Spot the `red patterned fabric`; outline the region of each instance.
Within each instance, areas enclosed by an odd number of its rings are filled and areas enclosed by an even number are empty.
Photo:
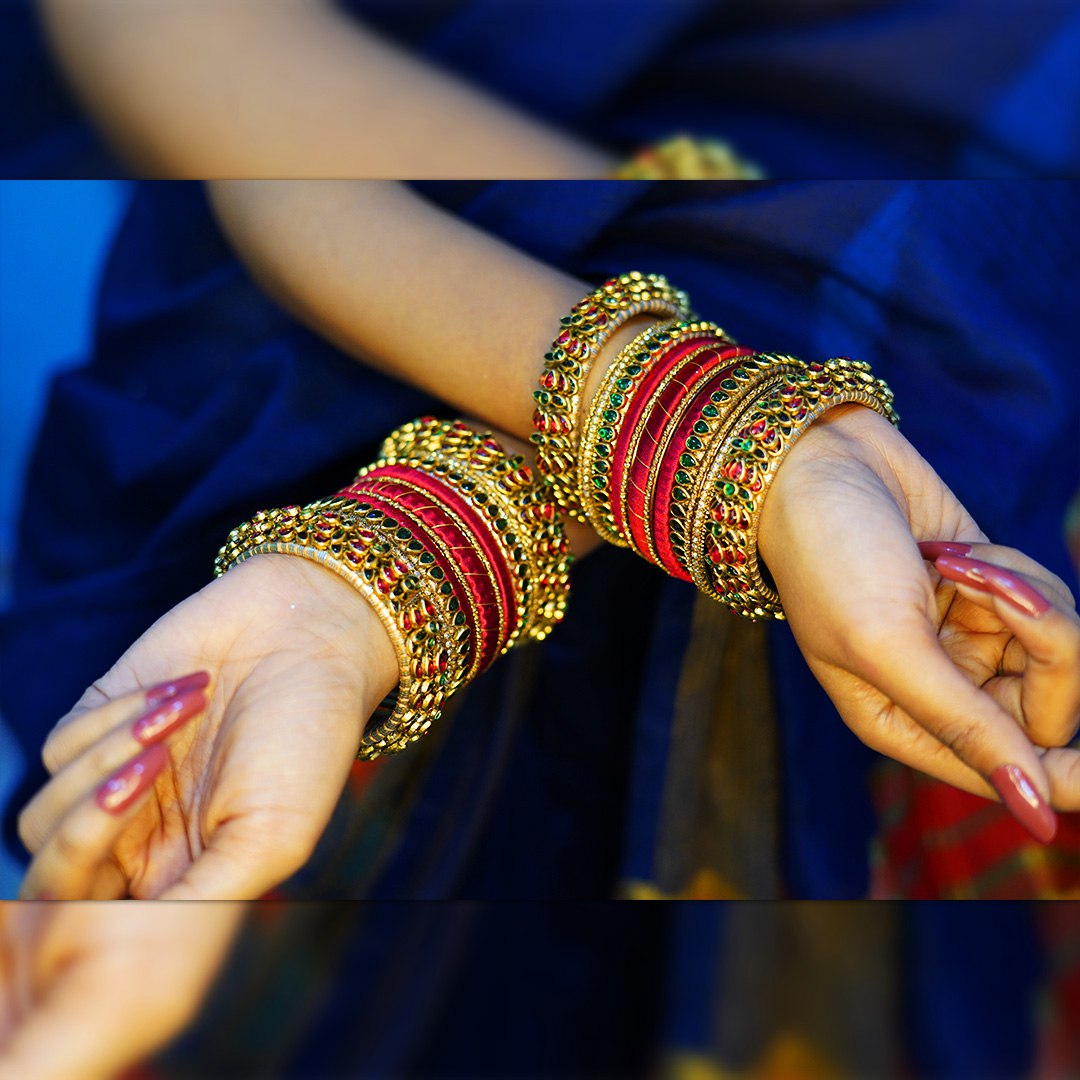
[[[961,791],[891,762],[882,769],[874,789],[880,824],[873,860],[871,894],[878,898],[931,899],[1037,899],[1080,898],[1080,813],[1060,813],[1058,831],[1052,843],[1044,845],[1034,840],[998,803]]]

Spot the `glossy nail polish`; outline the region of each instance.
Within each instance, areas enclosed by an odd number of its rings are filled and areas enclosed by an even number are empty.
[[[208,699],[201,689],[188,689],[148,709],[136,719],[132,726],[132,736],[145,746],[160,741],[205,708]]]
[[[1017,766],[1012,764],[1000,766],[991,773],[989,780],[1010,812],[1036,839],[1045,844],[1054,838],[1057,827],[1057,819],[1053,809],[1045,803],[1024,771]]]
[[[958,556],[944,555],[937,558],[934,564],[943,577],[956,582],[965,584],[1004,599],[1026,615],[1037,617],[1046,612],[1051,606],[1044,596],[1017,575],[1003,568],[977,560]]]
[[[963,542],[953,541],[922,541],[917,544],[921,556],[926,560],[933,561],[943,555],[964,556],[968,555],[972,549],[972,545]]]
[[[210,674],[204,670],[173,679],[164,681],[148,689],[145,693],[146,706],[151,707],[191,690],[204,689],[210,683]]]
[[[96,801],[100,808],[112,814],[120,814],[149,787],[169,762],[169,751],[159,743],[149,747],[115,773],[97,790]]]

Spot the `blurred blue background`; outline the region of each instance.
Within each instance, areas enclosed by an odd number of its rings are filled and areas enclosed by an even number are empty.
[[[0,183],[0,606],[7,604],[22,479],[53,372],[81,363],[91,347],[98,281],[107,251],[130,195],[129,181],[4,181]],[[21,769],[20,753],[0,716],[0,807],[4,804]],[[0,851],[0,898],[13,896],[18,883],[15,868]],[[14,678],[14,672],[0,670],[0,678]]]

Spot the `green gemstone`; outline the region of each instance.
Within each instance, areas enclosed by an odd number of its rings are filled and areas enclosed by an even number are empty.
[[[726,378],[721,381],[720,385],[724,390],[732,391],[738,389],[737,384],[734,379]]]
[[[604,489],[607,480],[602,476],[598,476],[594,475],[592,478],[592,483],[595,488],[600,489]]]
[[[594,464],[595,471],[603,473],[608,471],[611,463],[606,460],[601,459],[596,461]]]
[[[420,562],[424,565],[429,565],[433,563],[435,557],[429,552],[423,552],[420,556]]]
[[[691,480],[690,474],[684,470],[680,469],[675,474],[675,482],[681,485],[688,485]]]
[[[454,626],[461,626],[465,624],[466,618],[464,612],[458,611],[454,616],[452,621]]]
[[[618,407],[624,403],[625,399],[623,395],[619,393],[611,393],[609,400],[611,405]]]
[[[601,418],[608,423],[613,423],[618,420],[619,414],[615,409],[606,409],[601,414]]]
[[[683,501],[688,497],[686,492],[680,488],[674,488],[672,492],[672,497],[673,501]]]
[[[688,450],[699,450],[703,448],[703,442],[693,434],[686,439],[685,445]]]
[[[459,602],[456,597],[451,597],[449,601],[447,606],[450,611],[457,611],[460,606]]]
[[[450,595],[453,591],[453,587],[450,582],[444,581],[439,588],[440,595]]]
[[[547,405],[550,399],[550,395],[547,391],[541,390],[537,390],[533,392],[534,401],[541,405]]]
[[[614,431],[611,427],[603,426],[598,429],[598,437],[604,441],[608,441],[614,437]]]
[[[617,379],[615,384],[619,390],[624,391],[631,389],[633,382],[633,380],[629,378],[624,377]]]
[[[737,378],[741,379],[745,379],[749,377],[749,374],[746,369],[741,366],[733,370],[733,375]]]
[[[702,415],[712,418],[715,418],[719,416],[719,411],[714,404],[710,403],[703,407],[702,411]]]
[[[721,487],[722,493],[727,497],[733,496],[736,492],[737,488],[732,482],[725,482]]]
[[[506,529],[509,523],[507,519],[500,517],[495,520],[494,525],[495,529],[500,532]]]
[[[716,391],[711,394],[711,400],[713,403],[720,404],[726,403],[728,399],[728,395],[722,391]]]
[[[697,464],[696,460],[691,454],[684,453],[679,456],[679,464],[685,468],[692,468]]]
[[[599,443],[595,449],[596,454],[601,457],[607,457],[612,451],[611,446],[606,443]]]
[[[635,378],[641,374],[642,368],[638,363],[634,363],[627,366],[625,370],[626,375]]]
[[[407,540],[412,539],[412,534],[408,528],[400,527],[395,532],[396,539]]]
[[[441,580],[445,576],[443,570],[438,566],[434,566],[430,572],[432,577],[437,580]]]
[[[478,492],[474,497],[474,501],[481,505],[485,504],[488,500],[488,495],[482,492]]]
[[[710,429],[709,425],[705,422],[700,420],[694,423],[693,431],[699,435],[709,434]]]
[[[413,538],[407,545],[407,550],[413,552],[419,552],[423,550],[423,546],[421,542]]]

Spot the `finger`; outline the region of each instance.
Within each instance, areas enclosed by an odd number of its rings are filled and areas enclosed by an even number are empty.
[[[922,615],[887,623],[875,618],[872,633],[883,636],[855,644],[849,669],[872,686],[994,788],[1009,810],[1038,839],[1047,843],[1056,830],[1056,817],[1046,802],[1050,785],[1038,754],[1023,731],[990,696],[973,685],[944,652],[934,627]],[[904,746],[904,760],[910,763],[915,746]],[[918,740],[920,760],[925,752],[925,740]],[[893,754],[891,745],[884,751]]]
[[[133,720],[128,716],[69,761],[35,796],[20,813],[18,825],[20,838],[29,851],[36,853],[55,828],[57,822],[69,808],[144,747],[165,741],[205,708],[208,698],[200,688],[182,690],[141,710]]]
[[[138,689],[93,708],[88,708],[80,703],[61,719],[47,738],[42,751],[43,762],[50,773],[55,773],[97,741],[106,733],[127,719],[135,720],[138,716],[181,695],[194,690],[204,690],[210,684],[210,674],[204,670],[161,682],[147,689]]]
[[[20,898],[35,899],[47,894],[57,899],[84,899],[92,895],[99,867],[106,860],[131,817],[149,795],[156,779],[170,763],[169,751],[163,744],[155,744],[145,749],[111,776],[94,794],[83,799],[61,819],[31,864],[20,890]]]
[[[964,598],[982,607],[993,610],[1024,650],[1025,662],[1020,679],[1020,713],[1029,739],[1042,746],[1066,745],[1080,727],[1080,620],[1072,610],[1061,610],[1025,575],[981,560],[962,556],[940,555],[934,564],[943,577],[956,583]]]
[[[247,900],[260,898],[302,867],[314,850],[314,841],[296,836],[292,828],[275,829],[262,822],[260,832],[275,839],[269,848],[253,837],[246,818],[237,817],[221,824],[214,830],[206,847],[175,882],[160,895],[160,900]]]

